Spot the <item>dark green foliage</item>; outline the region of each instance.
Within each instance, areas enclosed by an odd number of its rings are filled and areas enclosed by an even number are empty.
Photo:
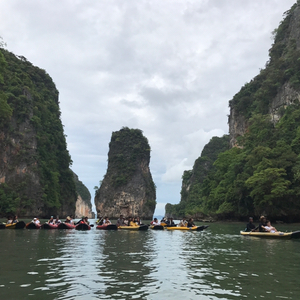
[[[79,180],[77,175],[74,173],[73,173],[76,189],[77,193],[80,195],[84,202],[85,201],[91,209],[92,206],[91,203],[91,195],[89,191],[85,185]]]
[[[285,13],[285,18],[274,32],[275,37],[274,44],[270,50],[270,59],[265,68],[250,82],[243,86],[230,102],[230,106],[237,115],[241,115],[246,118],[248,127],[246,133],[238,139],[238,147],[216,151],[219,156],[209,157],[203,151],[201,156],[196,160],[193,170],[184,173],[180,205],[166,205],[166,211],[177,216],[204,214],[219,218],[242,219],[250,215],[266,214],[270,218],[292,221],[300,221],[300,106],[298,98],[291,99],[292,106],[282,106],[278,112],[280,119],[277,123],[271,120],[270,113],[270,105],[282,87],[288,85],[299,93],[300,89],[300,52],[297,48],[297,42],[290,35],[292,26],[291,22],[296,9],[299,15],[299,8],[296,3],[289,11]]]
[[[66,147],[66,142],[60,118],[60,112],[58,102],[58,92],[51,78],[45,71],[34,66],[23,57],[17,57],[6,50],[0,48],[0,132],[3,132],[6,138],[5,145],[10,145],[16,148],[17,155],[11,156],[9,168],[13,168],[22,163],[26,165],[26,172],[33,173],[37,173],[39,178],[39,185],[42,190],[40,194],[34,194],[35,201],[39,201],[43,211],[49,209],[53,214],[64,207],[75,207],[76,198],[75,187],[72,173],[69,169],[71,163],[71,159]],[[3,206],[4,200],[15,198],[15,188],[13,181],[7,181],[8,188],[0,185],[3,194],[12,196],[1,197],[1,213],[7,210]],[[21,201],[18,205],[14,205],[14,210],[18,207],[28,208],[28,204],[24,205],[22,201],[27,197],[20,190],[18,194]],[[31,140],[36,139],[37,143],[36,150],[29,147],[25,144],[30,137]],[[18,176],[18,181],[25,182],[22,176]],[[14,146],[12,140],[17,140],[18,144]],[[8,192],[11,188],[14,192]],[[4,151],[6,147],[0,149]]]
[[[123,127],[120,131],[114,132],[113,131],[111,141],[110,143],[109,164],[114,172],[112,176],[112,183],[114,187],[118,187],[127,184],[130,179],[131,179],[137,168],[137,163],[140,163],[143,159],[149,162],[150,156],[150,147],[147,138],[143,136],[142,130],[136,129],[130,129],[127,127]]]
[[[200,157],[195,161],[194,165],[193,170],[189,171],[185,171],[182,177],[181,202],[175,206],[170,204],[166,206],[166,210],[167,214],[171,214],[175,216],[180,217],[187,215],[193,215],[203,213],[203,209],[199,208],[204,199],[201,195],[203,187],[204,187],[203,183],[213,168],[213,163],[217,158],[219,153],[229,149],[229,136],[225,135],[222,137],[213,137],[208,144],[204,147]]]

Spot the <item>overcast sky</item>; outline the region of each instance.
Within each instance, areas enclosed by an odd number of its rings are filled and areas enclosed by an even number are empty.
[[[290,0],[101,0],[0,0],[0,33],[10,52],[24,56],[35,65],[47,71],[55,83],[60,93],[60,107],[69,151],[73,161],[72,169],[90,190],[94,203],[94,186],[98,186],[106,172],[108,148],[112,132],[119,130],[124,126],[141,129],[149,141],[152,150],[151,154],[150,169],[157,188],[157,214],[163,215],[165,203],[176,203],[180,201],[181,178],[183,171],[191,169],[195,160],[199,157],[204,146],[213,136],[221,136],[228,133],[227,117],[229,113],[228,102],[241,87],[255,76],[268,60],[268,50],[273,42],[271,32],[278,26],[284,14],[296,1]]]

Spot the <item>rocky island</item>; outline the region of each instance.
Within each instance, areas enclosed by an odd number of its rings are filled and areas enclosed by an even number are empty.
[[[95,193],[95,203],[98,215],[105,216],[112,218],[118,218],[120,214],[127,216],[138,216],[144,219],[152,219],[156,204],[156,189],[149,169],[150,157],[150,147],[147,138],[143,136],[142,130],[136,129],[130,129],[124,126],[120,131],[113,132],[109,146],[108,161],[108,169],[100,186]]]
[[[0,46],[0,215],[16,214],[22,217],[34,217],[47,218],[51,215],[58,215],[62,217],[69,215],[75,215],[75,206],[82,189],[77,190],[71,168],[71,158],[67,149],[63,126],[60,118],[59,93],[51,78],[44,70],[34,66],[24,56],[17,56]]]
[[[229,103],[230,113],[228,121],[229,127],[229,134],[221,138],[213,138],[204,148],[200,157],[196,161],[192,170],[184,172],[182,181],[181,202],[176,205],[166,204],[166,214],[173,217],[192,216],[199,219],[210,217],[217,219],[243,220],[250,215],[254,216],[267,215],[270,219],[291,222],[300,221],[300,104],[300,5],[299,1],[284,14],[285,18],[274,32],[274,42],[269,52],[269,60],[259,74],[249,82],[245,84]]]

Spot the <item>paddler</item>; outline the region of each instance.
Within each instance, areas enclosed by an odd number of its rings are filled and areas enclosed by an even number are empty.
[[[124,226],[126,225],[124,221],[124,219],[123,215],[120,215],[119,219],[117,221],[117,225],[116,223],[117,227]]]
[[[247,232],[251,232],[255,231],[256,226],[254,225],[253,221],[253,217],[249,217],[249,221],[247,225],[246,224],[246,228],[245,231]]]
[[[193,219],[191,218],[190,218],[187,223],[187,227],[192,227],[197,226],[193,223]]]

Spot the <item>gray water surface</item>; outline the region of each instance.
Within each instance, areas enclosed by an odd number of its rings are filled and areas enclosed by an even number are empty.
[[[178,299],[182,300],[195,299],[300,299],[300,240],[274,240],[239,236],[239,230],[243,229],[245,224],[212,223],[207,231],[201,232],[161,231],[103,231],[94,229],[84,232],[72,230],[0,230],[1,249],[0,254],[0,299],[77,299]],[[276,227],[285,231],[300,229],[300,225],[282,225]]]

